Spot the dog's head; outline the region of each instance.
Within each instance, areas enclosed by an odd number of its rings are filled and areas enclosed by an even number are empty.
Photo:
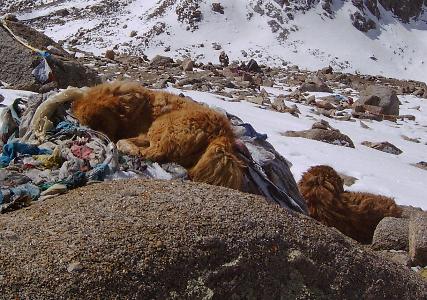
[[[343,181],[335,170],[331,167],[324,165],[311,167],[308,171],[306,171],[303,175],[301,179],[298,184],[301,193],[306,200],[308,205],[312,204],[315,205],[321,202],[338,198],[340,193],[344,192],[343,185]]]

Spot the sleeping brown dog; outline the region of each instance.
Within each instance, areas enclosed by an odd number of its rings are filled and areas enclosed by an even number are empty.
[[[334,227],[346,235],[364,244],[368,244],[372,242],[373,233],[378,223],[385,217],[401,217],[401,210],[392,199],[387,197],[368,193],[352,192],[344,191],[342,180],[335,170],[328,166],[322,165],[313,167],[303,174],[302,178],[298,184],[301,193],[306,201],[309,211],[310,216],[319,221],[325,225]]]
[[[227,117],[216,111],[189,99],[165,92],[150,90],[135,82],[115,82],[101,84],[85,91],[82,96],[75,100],[72,105],[72,111],[81,124],[86,125],[93,129],[104,133],[115,142],[120,150],[128,154],[139,155],[146,159],[158,162],[175,162],[188,169],[190,178],[196,181],[238,189],[242,188],[244,166],[235,153],[235,139],[230,122]]]

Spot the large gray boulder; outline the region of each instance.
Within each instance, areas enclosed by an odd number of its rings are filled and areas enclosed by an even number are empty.
[[[361,96],[359,100],[354,104],[357,109],[359,107],[366,111],[387,115],[399,115],[399,108],[400,102],[394,90],[388,87],[381,86],[371,85],[361,92]]]
[[[325,227],[310,218],[268,204],[263,198],[224,188],[189,182],[137,180],[97,184],[71,191],[69,194],[49,199],[25,209],[0,216],[0,259],[2,263],[0,273],[0,292],[3,299],[307,299],[427,299],[427,284],[415,273],[378,256],[335,230]]]
[[[53,73],[53,77],[50,83],[39,82],[32,73],[33,69],[39,64],[42,58],[38,56],[31,50],[20,43],[0,24],[0,80],[5,82],[14,88],[38,92],[45,91],[55,88],[65,88],[69,86],[81,87],[86,86],[91,86],[101,82],[97,73],[93,70],[79,63],[57,43],[45,35],[19,22],[6,21],[8,26],[14,34],[21,38],[26,40],[30,46],[42,50],[53,49],[49,52],[55,53],[46,58]]]

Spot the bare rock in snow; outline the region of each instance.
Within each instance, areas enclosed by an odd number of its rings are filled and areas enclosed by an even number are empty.
[[[374,149],[380,151],[396,155],[399,155],[404,152],[394,145],[388,142],[375,142],[363,141],[361,144],[363,145]]]

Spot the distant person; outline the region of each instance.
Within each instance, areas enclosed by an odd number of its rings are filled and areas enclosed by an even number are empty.
[[[229,58],[227,54],[223,51],[220,54],[219,59],[221,66],[226,67],[229,65]]]

